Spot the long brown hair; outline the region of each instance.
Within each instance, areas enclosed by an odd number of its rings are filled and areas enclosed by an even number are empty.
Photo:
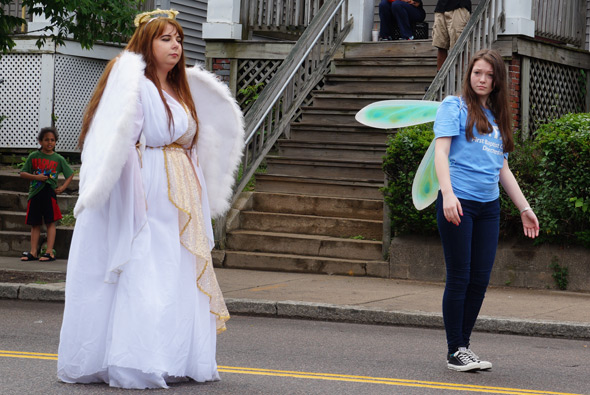
[[[494,116],[502,137],[504,152],[510,152],[514,150],[514,145],[510,113],[509,108],[508,91],[506,69],[501,56],[497,51],[489,49],[484,49],[477,52],[471,59],[463,79],[462,95],[467,105],[468,111],[468,115],[466,127],[466,137],[469,142],[473,139],[473,126],[475,125],[478,132],[483,134],[493,132],[492,127],[485,114],[478,96],[471,86],[471,74],[475,63],[479,60],[484,60],[492,66],[493,72],[493,89],[488,98],[486,104],[492,112]]]
[[[125,48],[127,50],[141,55],[146,64],[145,76],[153,82],[158,91],[166,110],[169,128],[173,123],[172,113],[164,97],[162,88],[156,73],[156,62],[153,53],[152,46],[154,39],[162,35],[168,24],[172,25],[177,30],[183,45],[184,39],[184,34],[181,26],[175,19],[159,17],[143,23],[139,25]],[[167,80],[170,85],[180,100],[185,106],[198,124],[198,120],[195,107],[188,84],[186,73],[185,58],[183,49],[179,60],[172,70],[168,72]],[[113,66],[118,57],[108,63],[97,85],[83,116],[82,129],[79,138],[78,146],[81,148],[103,94],[108,78]],[[192,145],[196,143],[198,135],[198,125],[197,131],[193,140]]]

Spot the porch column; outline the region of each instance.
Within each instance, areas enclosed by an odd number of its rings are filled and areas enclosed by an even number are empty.
[[[353,28],[344,40],[346,42],[356,42],[371,41],[371,32],[373,28],[374,18],[374,8],[375,10],[374,0],[348,0],[348,13],[353,19]]]
[[[504,7],[506,18],[505,32],[499,33],[505,35],[523,35],[531,37],[535,37],[535,23],[532,19],[532,14],[533,0],[521,0],[517,1],[511,0],[504,0]]]
[[[240,0],[217,0],[208,2],[207,15],[207,22],[203,24],[202,39],[232,39],[237,40],[242,39],[242,26],[240,23]]]

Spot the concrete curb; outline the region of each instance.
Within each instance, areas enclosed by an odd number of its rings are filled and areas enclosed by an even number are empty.
[[[0,298],[40,301],[65,301],[65,283],[61,283],[39,284],[5,283],[0,283]]]
[[[231,314],[247,314],[252,315],[275,316],[281,318],[297,318],[317,320],[400,326],[432,328],[443,329],[442,313],[391,311],[370,308],[292,301],[282,301],[278,302],[248,299],[233,299],[227,298],[226,303]],[[556,337],[572,339],[590,339],[590,324],[571,322],[562,322],[479,316],[474,330],[486,332],[544,337]]]
[[[325,304],[295,301],[274,301],[251,299],[242,299],[226,298],[226,303],[230,314],[256,315],[283,318],[294,318],[316,320],[370,324],[432,328],[440,329],[444,327],[441,313],[392,311],[354,306]],[[562,322],[479,316],[475,330],[487,332],[523,335],[530,336],[590,339],[590,324],[571,322]],[[65,301],[65,283],[36,284],[0,283],[0,298],[41,301]]]

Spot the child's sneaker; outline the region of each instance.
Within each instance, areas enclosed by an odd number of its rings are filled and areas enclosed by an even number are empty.
[[[469,348],[467,348],[466,352],[470,354],[471,354],[472,358],[476,360],[480,365],[480,370],[487,370],[492,368],[492,363],[488,361],[483,361]]]
[[[466,371],[472,371],[480,369],[480,364],[472,355],[466,347],[460,347],[457,352],[448,355],[447,362],[447,367],[452,370],[465,372]]]

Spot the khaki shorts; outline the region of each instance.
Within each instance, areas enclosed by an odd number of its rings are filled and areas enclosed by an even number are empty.
[[[470,18],[470,13],[464,8],[460,8],[455,10],[442,13],[435,13],[435,17],[432,34],[433,40],[432,45],[438,48],[447,49],[452,48],[456,42]]]

